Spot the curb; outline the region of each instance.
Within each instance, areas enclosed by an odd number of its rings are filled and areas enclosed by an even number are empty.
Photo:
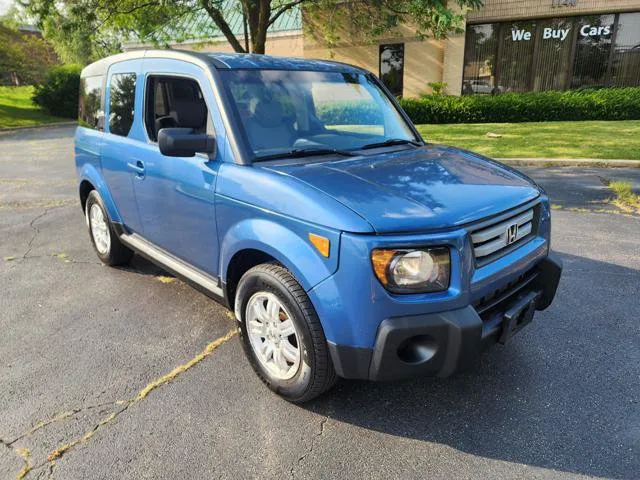
[[[19,131],[26,130],[30,130],[44,128],[48,128],[70,126],[77,125],[77,121],[67,121],[63,122],[59,122],[49,123],[39,125],[35,125],[16,127],[0,128],[0,134]]]
[[[608,159],[580,159],[558,158],[496,158],[497,161],[512,166],[525,166],[548,167],[580,167],[603,168],[640,168],[640,161],[617,159],[610,160]]]

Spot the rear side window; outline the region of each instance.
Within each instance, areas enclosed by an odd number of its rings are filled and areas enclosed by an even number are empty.
[[[189,128],[198,133],[203,133],[207,132],[208,110],[202,92],[197,81],[188,78],[161,76],[150,76],[146,86],[145,124],[149,138],[153,141],[157,141],[158,132],[163,128]]]
[[[79,109],[79,124],[84,127],[94,129],[103,129],[104,113],[102,109],[102,88],[103,76],[99,75],[81,78],[80,88]]]
[[[133,124],[135,99],[136,75],[132,73],[119,73],[111,76],[109,106],[109,129],[110,133],[121,136],[128,136],[130,130]]]

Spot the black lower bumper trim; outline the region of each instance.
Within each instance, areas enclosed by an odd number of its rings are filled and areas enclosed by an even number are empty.
[[[329,350],[336,372],[340,377],[348,379],[369,379],[369,368],[373,349],[364,347],[357,347],[338,345],[328,341]]]
[[[426,375],[447,376],[471,366],[483,349],[501,340],[505,341],[514,333],[528,323],[533,315],[533,309],[542,310],[550,305],[555,295],[561,275],[562,265],[559,259],[551,255],[536,266],[537,276],[523,290],[516,290],[517,296],[505,301],[502,313],[498,312],[489,319],[483,319],[471,305],[457,310],[424,315],[390,318],[383,321],[379,327],[374,348],[353,347],[329,343],[329,350],[338,376],[351,379],[390,380]]]
[[[541,290],[542,294],[538,299],[536,305],[536,310],[544,310],[550,306],[555,296],[560,280],[563,266],[561,259],[555,254],[551,253],[538,265],[539,273],[534,282],[534,288]]]

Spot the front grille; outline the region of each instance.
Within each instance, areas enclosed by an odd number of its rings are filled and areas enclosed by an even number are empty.
[[[471,237],[475,259],[477,264],[485,264],[499,257],[529,240],[535,233],[535,208],[530,208],[511,217],[499,221],[471,232]]]
[[[505,305],[509,304],[518,294],[526,290],[538,276],[539,272],[535,268],[524,273],[501,288],[475,301],[472,305],[482,319],[486,321],[493,317],[497,312],[503,313],[506,309]]]

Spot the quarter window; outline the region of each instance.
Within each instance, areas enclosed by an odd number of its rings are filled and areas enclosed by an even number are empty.
[[[79,111],[79,125],[88,128],[101,130],[103,126],[104,113],[102,109],[102,86],[103,76],[90,76],[82,78],[80,84]]]
[[[110,133],[121,136],[128,136],[130,130],[134,119],[136,75],[132,73],[112,74],[110,85],[109,114],[109,129]]]

